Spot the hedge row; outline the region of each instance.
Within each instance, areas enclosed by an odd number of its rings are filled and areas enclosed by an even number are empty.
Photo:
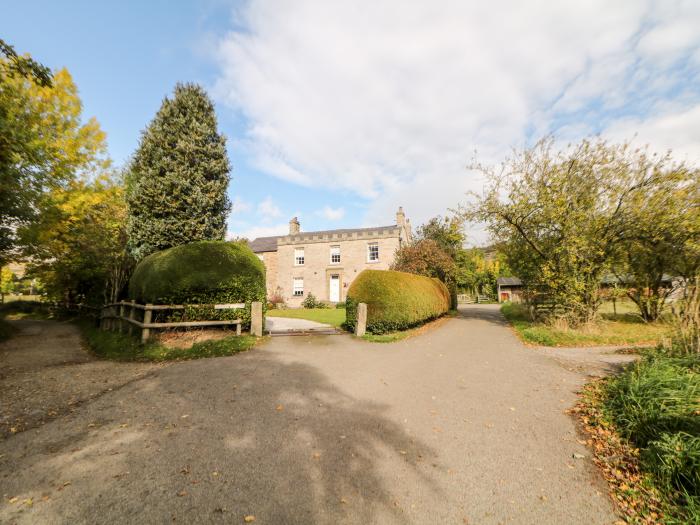
[[[263,264],[245,243],[217,241],[199,241],[154,253],[145,258],[137,265],[129,284],[129,297],[140,303],[165,304],[225,304],[246,302],[246,309],[218,310],[212,308],[189,308],[184,311],[169,311],[169,320],[219,320],[242,318],[246,328],[250,325],[250,302],[261,301],[265,308],[266,300],[265,269]]]
[[[349,329],[354,329],[357,317],[357,303],[367,303],[367,332],[378,334],[410,328],[445,314],[450,308],[450,294],[445,285],[436,279],[403,272],[384,270],[363,270],[353,282],[348,291],[346,305],[346,324]]]

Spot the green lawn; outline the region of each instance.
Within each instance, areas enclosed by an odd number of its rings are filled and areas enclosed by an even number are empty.
[[[346,321],[346,313],[345,309],[333,308],[322,309],[316,308],[314,309],[280,309],[268,310],[267,317],[277,317],[303,319],[331,325],[339,328]]]
[[[506,303],[501,308],[501,312],[512,325],[519,336],[524,342],[545,346],[585,346],[608,345],[648,345],[653,346],[668,333],[668,325],[661,322],[651,323],[645,323],[628,309],[624,314],[618,307],[618,315],[614,316],[608,313],[604,313],[599,321],[594,324],[574,329],[566,329],[530,321],[523,306],[516,304]]]

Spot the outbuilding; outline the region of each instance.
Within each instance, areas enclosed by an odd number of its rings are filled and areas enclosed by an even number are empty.
[[[497,277],[498,299],[499,303],[510,301],[513,302],[521,302],[523,285],[521,279],[514,277]]]

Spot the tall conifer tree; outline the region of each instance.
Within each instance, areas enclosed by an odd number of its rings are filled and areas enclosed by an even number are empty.
[[[227,196],[230,168],[225,146],[225,137],[218,133],[216,116],[212,102],[202,87],[194,84],[177,84],[172,99],[166,97],[152,122],[142,134],[140,143],[131,163],[127,183],[128,221],[127,227],[130,250],[137,260],[156,251],[199,240],[222,240],[226,230],[226,217],[230,209],[230,203]]]

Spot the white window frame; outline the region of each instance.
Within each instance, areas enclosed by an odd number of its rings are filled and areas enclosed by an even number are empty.
[[[291,294],[295,297],[300,297],[304,295],[304,279],[302,278],[293,278],[292,288],[293,294]],[[298,286],[298,283],[300,283],[300,286]]]
[[[377,242],[372,242],[367,244],[367,262],[370,263],[376,263],[380,261],[379,247],[379,243]],[[373,250],[371,249],[376,246],[376,258],[372,257]]]
[[[294,251],[294,266],[304,266],[305,262],[305,252],[303,247],[301,248],[295,248]]]
[[[340,245],[334,245],[330,246],[330,264],[334,265],[342,263],[341,262],[341,254]],[[334,260],[334,256],[337,256],[337,260],[335,262]]]

